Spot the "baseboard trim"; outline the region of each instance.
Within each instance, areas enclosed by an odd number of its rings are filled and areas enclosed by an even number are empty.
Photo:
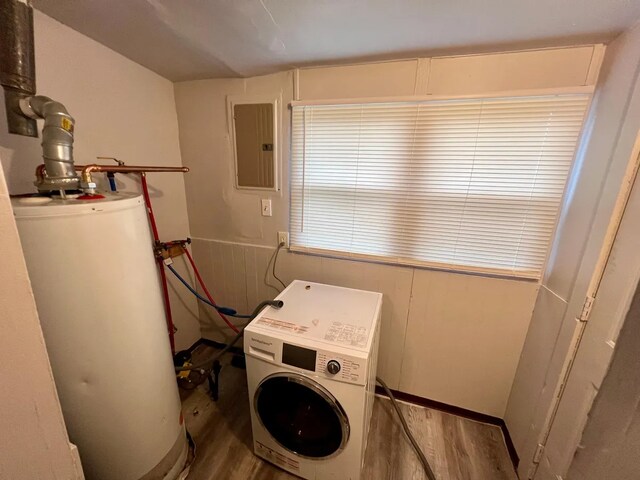
[[[501,420],[500,427],[502,431],[505,443],[511,460],[515,470],[517,472],[519,464],[519,458],[514,444],[511,437],[504,419],[499,419]]]
[[[482,413],[456,406],[396,390],[391,390],[396,399],[417,405],[451,414],[476,421],[493,425],[500,427],[504,438],[506,447],[515,469],[517,470],[519,459],[514,445],[505,422],[501,418]],[[386,392],[380,386],[376,386],[376,393],[386,397]]]

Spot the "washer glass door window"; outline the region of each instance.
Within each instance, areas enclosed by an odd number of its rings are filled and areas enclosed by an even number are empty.
[[[300,456],[318,459],[333,456],[343,449],[349,437],[349,424],[345,411],[332,394],[321,385],[309,378],[294,373],[278,373],[265,378],[258,387],[254,399],[255,411],[263,426],[282,447]]]

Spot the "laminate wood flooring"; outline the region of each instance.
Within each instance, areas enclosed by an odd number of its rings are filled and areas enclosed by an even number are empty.
[[[194,390],[181,392],[186,426],[196,442],[196,457],[187,480],[292,480],[297,478],[253,455],[249,405],[245,370],[225,364],[220,375],[220,400],[214,403],[209,396],[206,382]],[[500,428],[424,407],[400,402],[400,407],[431,465],[438,480],[517,480]],[[426,479],[416,456],[404,434],[391,404],[386,397],[376,396],[362,479],[369,480],[422,480]],[[210,351],[211,347],[199,346],[198,357]]]

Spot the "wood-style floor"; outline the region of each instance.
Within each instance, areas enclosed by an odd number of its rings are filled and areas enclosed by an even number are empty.
[[[220,375],[220,400],[214,403],[209,396],[206,382],[194,390],[181,392],[184,413],[187,427],[196,442],[196,457],[187,480],[291,480],[297,478],[262,460],[253,455],[249,406],[245,371],[226,364]],[[517,480],[499,427],[477,422],[439,411],[401,402],[401,409],[430,463],[438,480]],[[426,478],[388,399],[377,395],[375,403],[367,448],[363,480],[422,480]],[[198,356],[202,355],[208,347],[200,346]]]

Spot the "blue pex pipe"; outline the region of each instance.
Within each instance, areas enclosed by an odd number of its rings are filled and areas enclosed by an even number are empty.
[[[201,295],[181,276],[178,273],[171,264],[165,264],[167,267],[180,282],[195,296],[201,301],[215,309],[219,312],[225,315],[237,318],[250,318],[250,315],[244,315],[238,314],[236,310],[228,307],[219,306],[215,305]]]

